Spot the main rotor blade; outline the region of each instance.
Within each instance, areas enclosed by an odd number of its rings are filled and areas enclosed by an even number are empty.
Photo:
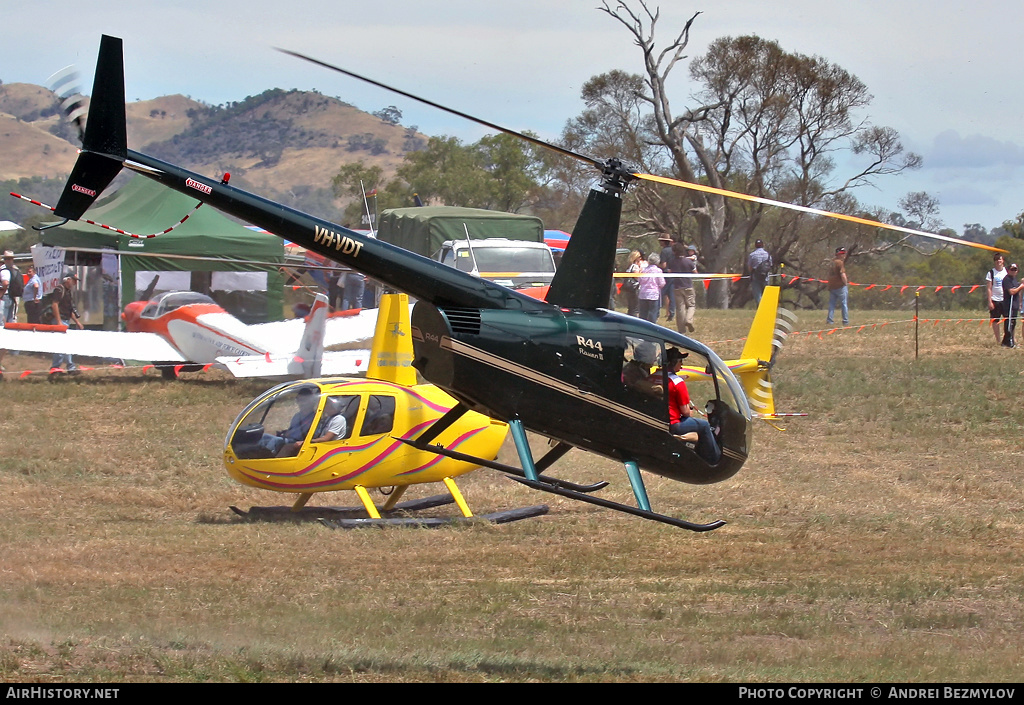
[[[604,165],[599,161],[547,142],[448,107],[353,72],[294,51],[281,48],[276,49],[281,52],[365,82],[454,115],[486,127],[523,140],[532,144],[581,161],[602,169]]]
[[[644,180],[676,186],[686,189],[715,194],[808,213],[904,233],[987,250],[994,252],[1007,253],[1006,250],[984,244],[894,225],[870,219],[774,200],[733,191],[649,174],[636,173],[632,175]]]

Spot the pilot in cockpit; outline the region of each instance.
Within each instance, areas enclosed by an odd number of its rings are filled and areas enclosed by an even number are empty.
[[[283,430],[276,434],[264,433],[259,443],[259,447],[274,457],[289,457],[297,455],[304,439],[310,428],[315,417],[319,401],[319,395],[310,387],[303,387],[297,391],[296,400],[298,410],[292,418],[288,428]]]

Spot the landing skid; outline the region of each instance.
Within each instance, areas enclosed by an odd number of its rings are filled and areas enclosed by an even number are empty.
[[[533,489],[543,491],[603,507],[696,532],[705,532],[714,530],[726,524],[722,519],[706,524],[700,524],[694,523],[605,499],[577,492],[543,482],[539,482],[519,477],[509,478]]]
[[[400,438],[394,439],[411,446],[457,460],[469,462],[521,478],[526,478],[525,472],[520,468],[451,450],[439,445],[421,445],[416,441]],[[562,487],[580,493],[588,493],[602,489],[608,485],[608,481],[600,481],[595,483],[583,485],[560,479],[545,476],[541,476],[541,481],[555,486]]]
[[[548,513],[549,509],[547,505],[536,505],[534,506],[469,517],[428,518],[406,517],[386,517],[378,519],[368,518],[319,518],[320,523],[330,528],[345,529],[397,526],[417,528],[440,528],[463,524],[488,522],[494,524],[503,524],[543,515]]]
[[[248,512],[232,505],[230,509],[237,515],[250,521],[313,521],[323,519],[337,519],[358,518],[366,515],[366,510],[363,506],[343,507],[317,506],[304,506],[296,510],[289,506],[250,507]],[[448,494],[440,494],[424,498],[406,501],[383,513],[389,516],[407,512],[414,512],[455,503],[454,498]]]

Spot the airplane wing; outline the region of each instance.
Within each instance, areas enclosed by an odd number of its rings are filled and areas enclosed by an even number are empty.
[[[275,355],[269,353],[265,355],[256,355],[233,357],[221,357],[216,360],[236,377],[295,377],[310,376],[304,368],[305,361],[292,353]],[[366,372],[370,355],[369,350],[346,350],[323,353],[320,375],[354,375]]]
[[[80,355],[94,357],[127,359],[151,362],[186,362],[179,352],[160,336],[152,333],[81,330],[69,330],[62,332],[0,329],[0,349],[42,353]]]

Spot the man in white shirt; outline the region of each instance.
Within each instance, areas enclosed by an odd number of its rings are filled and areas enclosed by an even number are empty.
[[[1004,300],[1002,281],[1006,274],[1003,255],[997,252],[994,256],[994,267],[986,274],[987,298],[992,330],[997,344],[1001,344],[1000,323],[1008,314]]]

